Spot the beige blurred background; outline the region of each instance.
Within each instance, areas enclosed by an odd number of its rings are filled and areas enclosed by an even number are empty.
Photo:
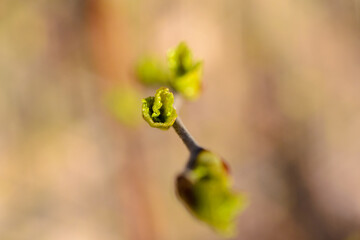
[[[231,164],[236,188],[249,194],[252,203],[237,220],[237,239],[256,240],[289,240],[306,239],[315,240],[360,240],[360,0],[315,0],[311,1],[279,0],[247,0],[237,1],[199,0],[162,1],[158,0],[1,0],[0,5],[0,240],[175,240],[222,239],[208,227],[191,216],[175,197],[174,178],[181,171],[188,157],[187,151],[172,129],[166,132],[150,128],[140,117],[140,99],[153,94],[154,90],[141,86],[134,77],[133,69],[137,59],[145,53],[154,53],[163,58],[167,49],[185,40],[193,50],[195,56],[205,62],[203,95],[197,102],[185,102],[179,115],[200,144],[221,155]],[[115,89],[134,89],[139,98],[138,111],[129,122],[115,117],[104,104],[104,95]]]

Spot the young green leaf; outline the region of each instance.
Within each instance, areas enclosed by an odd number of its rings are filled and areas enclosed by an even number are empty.
[[[174,101],[174,97],[172,93],[166,88],[162,87],[157,90],[154,97],[151,96],[142,100],[142,113],[144,120],[148,122],[151,127],[163,129],[167,129],[171,127],[177,118],[177,114],[175,109],[173,106]]]
[[[141,120],[141,118],[138,113],[139,102],[140,94],[136,89],[128,86],[117,86],[106,92],[104,96],[104,103],[107,108],[112,115],[118,120],[122,123],[128,126],[134,127],[138,125]]]
[[[226,164],[216,155],[208,151],[203,150],[199,153],[190,169],[186,169],[183,173],[178,176],[177,181],[177,187],[178,195],[193,215],[210,225],[221,234],[226,236],[230,236],[234,234],[235,224],[235,217],[245,208],[247,201],[244,195],[237,193],[232,190],[232,185]]]
[[[167,55],[168,63],[169,68],[171,73],[170,83],[171,87],[181,94],[186,98],[191,100],[196,99],[199,95],[201,91],[201,82],[203,65],[202,62],[194,62],[191,51],[186,44],[182,41],[176,48],[169,50]]]
[[[169,72],[166,68],[166,67],[162,65],[160,61],[159,61],[154,58],[146,57],[148,58],[143,58],[138,64],[136,68],[136,74],[138,79],[143,83],[147,85],[158,85],[156,84],[164,85],[168,84],[170,76],[169,77]]]
[[[174,73],[175,76],[181,76],[185,74],[191,70],[194,64],[192,54],[185,42],[181,42],[176,48],[172,49],[169,50],[167,55],[168,63],[170,71]]]

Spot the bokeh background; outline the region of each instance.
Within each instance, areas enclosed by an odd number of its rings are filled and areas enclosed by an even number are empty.
[[[165,131],[150,128],[140,117],[141,98],[154,94],[154,89],[141,86],[134,77],[134,67],[140,56],[151,53],[165,59],[166,50],[184,40],[188,43],[197,59],[203,59],[205,64],[203,94],[197,102],[184,102],[179,115],[200,144],[223,156],[231,165],[236,188],[247,193],[251,200],[249,207],[237,220],[237,239],[263,239],[356,240],[360,238],[360,0],[314,0],[310,1],[280,0],[243,0],[239,1],[191,0],[168,1],[158,0],[0,0],[0,240],[175,240],[222,239],[208,227],[191,216],[176,198],[174,187],[175,176],[181,171],[188,157],[187,151],[172,129]],[[108,93],[116,91],[117,96],[113,102]]]

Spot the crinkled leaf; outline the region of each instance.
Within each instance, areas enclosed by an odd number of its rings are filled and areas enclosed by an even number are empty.
[[[163,129],[167,129],[171,127],[175,121],[177,116],[176,110],[173,106],[174,101],[174,97],[172,93],[166,88],[162,87],[157,90],[155,96],[146,98],[142,100],[142,113],[143,117],[149,124],[152,127]]]
[[[191,169],[188,169],[177,178],[177,190],[180,197],[190,211],[199,219],[205,222],[211,226],[217,231],[225,236],[229,236],[233,235],[235,227],[235,218],[244,208],[247,202],[245,196],[232,190],[232,183],[226,166],[222,160],[216,155],[208,151],[201,151],[197,157],[195,163]]]

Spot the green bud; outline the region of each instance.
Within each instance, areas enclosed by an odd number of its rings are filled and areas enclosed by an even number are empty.
[[[167,129],[171,127],[177,118],[177,114],[175,109],[173,106],[174,101],[174,97],[172,93],[166,88],[162,87],[157,90],[155,96],[146,98],[142,100],[142,113],[144,120],[148,122],[151,127],[163,129]]]
[[[127,86],[117,86],[106,92],[104,96],[104,103],[109,112],[119,121],[124,124],[128,126],[133,127],[137,126],[141,120],[141,118],[138,113],[139,102],[139,92],[134,88]]]
[[[162,65],[160,61],[156,60],[155,58],[151,58],[147,57],[148,58],[143,58],[138,64],[136,68],[136,74],[138,79],[143,83],[147,85],[154,85],[159,84],[161,85],[168,84],[169,80],[169,74],[165,66]]]
[[[177,76],[181,76],[192,70],[193,64],[193,59],[192,54],[186,43],[182,42],[175,48],[169,50],[167,55],[169,68],[171,72],[172,72]]]
[[[210,225],[219,233],[226,236],[231,236],[234,234],[235,226],[235,217],[245,208],[247,201],[244,195],[236,192],[232,190],[232,184],[227,165],[216,155],[208,151],[202,150],[197,156],[193,165],[178,176],[176,185],[179,197],[194,216]]]
[[[186,98],[191,100],[196,99],[199,95],[201,91],[201,82],[203,65],[202,62],[194,62],[191,51],[186,44],[182,41],[176,48],[169,50],[167,55],[168,61],[168,65],[171,73],[170,84],[174,89]]]

